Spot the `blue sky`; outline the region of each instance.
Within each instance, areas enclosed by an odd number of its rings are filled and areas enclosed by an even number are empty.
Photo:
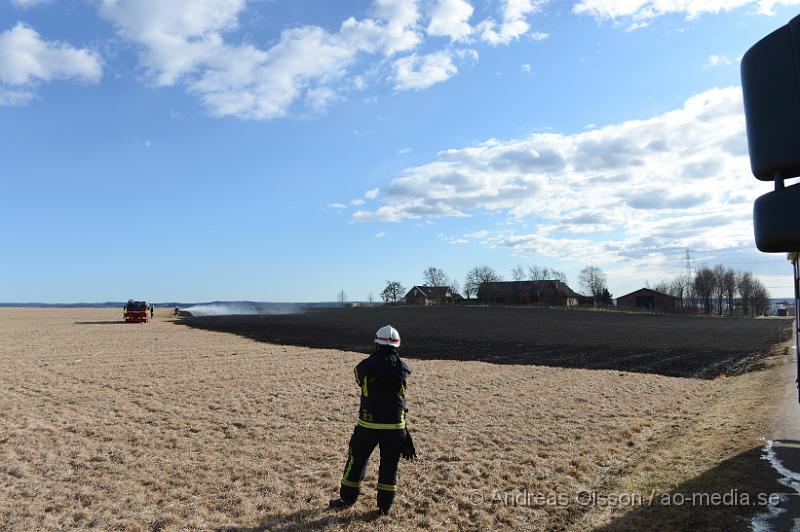
[[[515,265],[537,264],[564,270],[573,286],[583,265],[603,267],[615,296],[677,274],[687,247],[697,265],[721,263],[755,272],[778,298],[792,295],[789,267],[783,256],[758,254],[752,241],[751,201],[769,189],[749,175],[739,83],[739,59],[750,45],[794,16],[798,0],[649,2],[489,0],[261,1],[229,0],[10,0],[0,4],[0,301],[101,301],[143,297],[154,301],[232,299],[283,301],[333,300],[341,288],[354,300],[379,293],[387,279],[420,284],[423,268],[435,264],[460,282],[471,267],[489,263],[507,278]]]

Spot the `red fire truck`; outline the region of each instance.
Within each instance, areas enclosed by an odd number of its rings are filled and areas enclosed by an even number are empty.
[[[148,311],[149,313],[149,308],[147,302],[143,301],[139,301],[129,300],[124,308],[123,314],[125,323],[134,323],[147,322],[149,318]]]

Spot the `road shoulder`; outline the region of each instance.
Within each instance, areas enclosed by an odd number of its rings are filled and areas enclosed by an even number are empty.
[[[784,499],[795,490],[778,481],[777,473],[765,457],[768,442],[785,433],[787,439],[798,440],[788,430],[799,426],[787,418],[782,432],[778,432],[776,420],[786,418],[790,414],[800,416],[794,385],[794,351],[789,341],[775,346],[768,357],[761,359],[747,372],[740,375],[720,378],[711,383],[714,390],[697,421],[689,426],[676,427],[673,433],[659,439],[614,487],[620,491],[634,491],[642,494],[644,501],[640,507],[593,513],[597,517],[604,516],[606,524],[586,523],[605,531],[649,529],[655,521],[661,530],[752,530],[754,519],[775,509],[770,503]],[[800,465],[800,447],[780,452],[792,452]],[[708,501],[715,494],[721,500],[719,504]],[[780,494],[770,500],[770,494]]]

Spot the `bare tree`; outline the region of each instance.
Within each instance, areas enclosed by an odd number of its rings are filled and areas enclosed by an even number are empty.
[[[558,280],[564,283],[564,284],[568,284],[568,282],[567,277],[563,271],[562,271],[551,269],[550,271],[550,275],[551,279]]]
[[[670,281],[664,280],[658,282],[653,289],[654,290],[663,294],[670,294],[671,285]]]
[[[543,267],[536,265],[528,265],[528,279],[532,281],[540,281],[547,280],[550,273],[548,267]],[[536,300],[540,300],[542,291],[540,285],[536,284],[534,288]]]
[[[341,305],[343,309],[345,305],[347,300],[346,292],[345,294],[344,290],[340,290],[340,291],[337,296],[337,300]]]
[[[476,284],[470,277],[470,274],[468,273],[465,279],[465,283],[463,287],[463,293],[466,299],[471,299],[472,297],[477,295],[477,291],[480,284]]]
[[[432,266],[430,266],[423,271],[423,284],[426,286],[448,286],[448,278],[443,270]]]
[[[516,281],[520,281],[525,280],[526,276],[525,269],[520,264],[512,269],[511,276],[512,280]]]
[[[693,285],[698,296],[702,299],[704,307],[704,312],[709,315],[712,311],[712,306],[713,296],[715,292],[717,280],[713,270],[705,266],[696,273]]]
[[[724,280],[726,272],[725,266],[721,264],[717,264],[714,268],[715,284],[715,290],[716,302],[718,309],[718,313],[721,317],[723,313],[723,304],[725,300],[725,295],[726,293],[724,285]]]
[[[601,301],[604,291],[607,290],[607,281],[605,273],[599,268],[595,266],[587,266],[580,272],[579,279],[581,287],[587,292],[591,294],[594,300],[594,304],[596,305]]]
[[[754,289],[754,280],[752,274],[749,272],[744,272],[739,275],[737,281],[737,289],[741,297],[742,309],[743,314],[748,315],[750,314],[750,307]]]
[[[768,315],[770,306],[770,295],[767,289],[759,279],[753,278],[752,300],[751,304],[753,315],[758,316]]]
[[[729,268],[725,270],[725,271],[722,277],[721,282],[726,299],[727,307],[727,313],[732,316],[733,313],[734,303],[734,299],[737,289],[736,275],[733,269]]]
[[[405,289],[401,283],[397,281],[387,281],[384,289],[381,293],[381,297],[385,303],[397,303],[398,299],[402,296],[405,291]]]
[[[688,278],[684,275],[679,275],[674,279],[673,279],[670,285],[670,289],[669,294],[675,297],[680,299],[681,305],[683,308],[685,305],[685,301],[688,297],[688,289],[689,283]]]
[[[683,307],[683,299],[686,292],[686,284],[682,275],[678,275],[669,285],[669,295],[676,297],[681,300],[681,307]]]
[[[460,294],[460,286],[458,281],[454,279],[453,278],[450,282],[450,289],[453,295],[454,300],[455,302],[456,294]]]
[[[528,272],[527,276],[528,280],[536,281],[547,280],[558,280],[566,284],[567,284],[567,278],[564,272],[550,268],[536,265],[528,265]]]
[[[549,273],[549,270],[545,267],[541,267],[537,265],[529,265],[528,268],[528,279],[534,281],[546,280]]]
[[[468,272],[465,280],[464,289],[465,294],[469,297],[473,295],[477,296],[479,288],[485,283],[498,282],[502,280],[502,277],[496,273],[494,269],[489,266],[485,265],[476,267]]]

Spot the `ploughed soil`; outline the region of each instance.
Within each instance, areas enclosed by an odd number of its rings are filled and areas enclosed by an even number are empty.
[[[401,351],[404,357],[426,360],[467,360],[506,364],[529,364],[569,368],[608,369],[697,378],[713,378],[722,374],[737,373],[763,355],[775,344],[791,337],[791,321],[784,319],[741,319],[644,314],[587,310],[567,310],[525,307],[442,307],[375,307],[309,310],[303,313],[279,315],[237,315],[182,318],[179,323],[196,328],[235,334],[262,342],[367,353],[372,349],[372,337],[379,327],[390,323],[400,331],[403,342]]]

